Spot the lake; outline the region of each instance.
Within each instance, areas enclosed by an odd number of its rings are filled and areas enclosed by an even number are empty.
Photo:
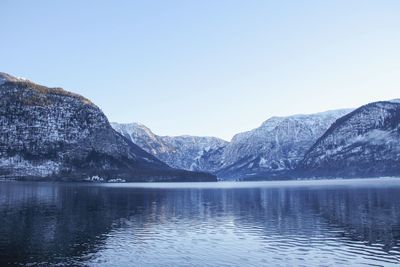
[[[0,265],[46,266],[50,265],[71,266],[287,266],[400,266],[400,179],[385,178],[380,179],[331,180],[321,181],[188,183],[152,184],[109,184],[0,182]]]

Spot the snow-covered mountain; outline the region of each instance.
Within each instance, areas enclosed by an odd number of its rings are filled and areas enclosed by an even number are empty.
[[[229,142],[213,137],[181,136],[159,136],[143,125],[135,123],[127,124],[109,123],[102,111],[88,99],[60,88],[50,88],[36,84],[23,78],[18,78],[0,72],[0,178],[33,179],[54,179],[77,180],[93,176],[100,176],[106,179],[119,178],[131,181],[206,181],[215,180],[214,176],[202,172],[209,172],[225,179],[273,179],[295,177],[300,175],[338,177],[351,177],[389,175],[400,175],[400,100],[376,102],[361,107],[353,111],[348,109],[331,111],[314,114],[283,117],[272,117],[253,130],[238,134]]]
[[[203,171],[212,172],[213,170],[209,165],[209,160],[205,160],[203,156],[213,151],[219,150],[226,146],[228,142],[215,137],[180,136],[159,136],[153,133],[150,129],[143,125],[138,123],[130,123],[126,124],[116,123],[111,123],[112,127],[141,148],[155,156],[172,167],[196,171]]]
[[[398,100],[371,103],[361,107],[336,121],[314,145],[306,155],[300,167],[308,174],[312,176],[353,177],[364,177],[381,176],[400,175],[400,101]]]
[[[232,140],[224,149],[220,157],[220,165],[217,172],[218,176],[228,178],[239,178],[244,179],[248,178],[263,177],[267,178],[275,176],[284,175],[289,171],[295,169],[307,151],[315,142],[331,125],[336,120],[352,110],[347,109],[343,109],[307,115],[297,115],[285,117],[273,117],[267,120],[259,127],[250,131],[235,135]]]
[[[17,78],[4,73],[0,73],[0,178],[26,179],[81,180],[90,177],[99,177],[106,180],[119,178],[129,181],[204,181],[216,180],[213,176],[202,173],[195,173],[182,170],[173,169],[122,136],[111,127],[106,117],[100,109],[89,100],[79,95],[64,90],[60,88],[50,88],[42,86],[21,78]]]
[[[345,110],[338,110],[308,115],[297,115],[286,117],[273,117],[263,123],[258,129],[238,134],[229,142],[213,137],[204,137],[182,136],[172,137],[155,135],[148,127],[138,123],[124,124],[112,123],[112,127],[146,151],[173,167],[215,173],[221,178],[232,179],[238,178],[243,179],[259,176],[271,177],[293,170],[302,159],[305,153],[314,143],[331,125],[337,119],[352,111],[347,109]]]
[[[400,175],[400,99],[395,100],[372,103],[355,110],[347,109],[328,111],[315,114],[290,116],[286,117],[273,117],[267,120],[259,127],[253,130],[235,135],[230,142],[214,138],[191,137],[187,136],[179,137],[163,137],[156,135],[143,125],[137,124],[113,124],[114,128],[144,149],[172,166],[192,170],[199,170],[214,173],[220,178],[227,179],[274,179],[307,176],[340,176],[345,177],[391,175]]]

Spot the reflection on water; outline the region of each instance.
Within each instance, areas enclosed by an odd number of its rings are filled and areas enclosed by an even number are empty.
[[[126,185],[99,185],[7,182],[0,185],[0,265],[41,265],[143,266],[353,266],[361,265],[398,266],[400,261],[400,180],[385,183],[375,180],[367,180],[328,186],[318,181],[315,186],[298,182],[289,186],[268,186],[268,182],[232,188],[219,184],[214,184],[213,188],[175,188],[171,185],[166,188],[144,188]]]

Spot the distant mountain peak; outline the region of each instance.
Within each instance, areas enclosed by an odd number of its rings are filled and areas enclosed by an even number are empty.
[[[263,124],[264,124],[271,120],[278,120],[297,119],[307,118],[314,117],[325,117],[339,114],[340,115],[344,113],[348,113],[354,110],[355,109],[348,108],[346,109],[340,109],[323,111],[321,112],[304,114],[302,113],[286,116],[274,116],[269,119],[266,120]]]
[[[300,161],[305,153],[314,143],[336,120],[352,111],[351,109],[340,109],[311,114],[300,114],[284,117],[271,117],[261,124],[261,126],[255,129],[235,135],[230,143],[226,146],[221,154],[220,165],[220,170],[217,171],[218,175],[225,177],[243,178],[247,175],[270,175],[277,172],[293,170]]]
[[[185,135],[177,136],[160,136],[155,134],[147,127],[140,123],[134,122],[136,123],[111,123],[112,127],[141,148],[157,157],[157,158],[173,167],[189,170],[204,171],[208,171],[199,160],[204,154],[212,150],[216,150],[224,146],[229,142],[215,137],[206,137]]]

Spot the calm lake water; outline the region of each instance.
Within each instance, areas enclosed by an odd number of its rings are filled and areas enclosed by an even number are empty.
[[[113,266],[322,266],[400,266],[400,179],[369,179],[364,180],[306,181],[284,182],[160,184],[85,184],[6,182],[0,182],[0,266],[10,265]]]

